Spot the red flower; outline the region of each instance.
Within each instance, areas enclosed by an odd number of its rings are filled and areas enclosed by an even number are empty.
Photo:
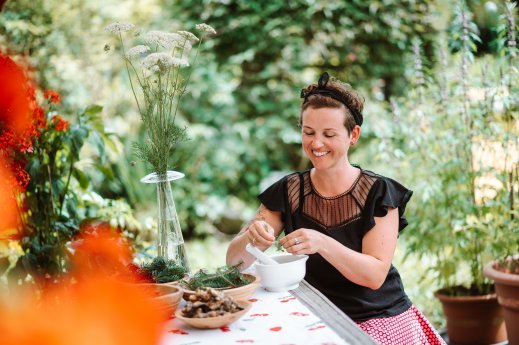
[[[69,127],[69,126],[68,122],[58,115],[56,115],[52,117],[52,122],[54,123],[56,131],[66,131]]]
[[[57,91],[53,90],[46,90],[44,93],[44,98],[48,100],[52,103],[60,103],[61,101],[61,97],[59,93]]]
[[[18,220],[19,222],[16,200],[16,194],[17,190],[12,188],[13,181],[16,181],[9,168],[4,168],[9,165],[0,157],[0,204],[2,208],[2,217],[0,217],[0,239],[3,239],[11,237],[13,233],[12,231],[18,227]]]
[[[29,101],[27,97],[27,93],[29,88],[28,82],[23,70],[9,57],[0,54],[0,74],[2,77],[2,81],[0,84],[0,126],[12,130],[16,133],[21,133],[31,122],[30,116]]]

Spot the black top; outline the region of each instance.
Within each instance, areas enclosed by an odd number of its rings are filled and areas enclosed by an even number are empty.
[[[403,214],[407,203],[413,193],[396,181],[362,169],[360,175],[349,190],[337,196],[331,197],[323,197],[314,189],[310,177],[310,170],[290,174],[275,183],[257,197],[269,210],[281,212],[286,234],[301,228],[313,229],[333,238],[349,248],[362,253],[362,239],[367,232],[375,226],[374,217],[382,217],[386,215],[389,208],[399,208],[399,233],[408,223]],[[400,276],[396,268],[392,265],[382,286],[376,290],[356,284],[346,278],[318,253],[309,255],[307,263],[305,280],[320,291],[351,318],[355,320],[364,320],[398,315],[410,307],[411,303],[404,291]]]

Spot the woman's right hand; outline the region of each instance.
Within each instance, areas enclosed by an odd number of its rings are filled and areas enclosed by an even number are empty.
[[[250,224],[247,230],[247,236],[250,243],[260,249],[264,251],[274,243],[275,239],[275,231],[266,221],[262,220],[253,220]]]

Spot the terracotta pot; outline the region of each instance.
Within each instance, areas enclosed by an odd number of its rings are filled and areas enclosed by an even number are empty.
[[[502,309],[498,304],[496,294],[491,294],[479,296],[449,296],[444,288],[435,292],[435,295],[442,303],[444,313],[447,323],[447,331],[450,343],[460,345],[484,345],[500,343],[506,340],[507,336]]]
[[[499,304],[503,307],[506,326],[509,341],[509,345],[519,345],[519,274],[506,273],[496,269],[496,262],[491,262],[484,267],[484,275],[495,282],[496,292]]]

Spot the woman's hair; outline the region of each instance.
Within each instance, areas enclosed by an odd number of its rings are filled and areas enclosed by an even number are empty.
[[[301,111],[299,123],[302,127],[302,114],[306,109],[311,108],[317,109],[322,108],[337,108],[345,110],[345,117],[344,124],[349,134],[352,131],[357,123],[354,117],[349,109],[352,109],[360,114],[362,114],[364,103],[364,98],[348,84],[344,83],[334,78],[327,82],[325,88],[334,91],[334,93],[338,93],[345,102],[349,105],[347,106],[342,102],[325,94],[311,93],[318,88],[318,84],[311,84],[302,90],[303,94],[310,94],[305,99],[301,106]]]

